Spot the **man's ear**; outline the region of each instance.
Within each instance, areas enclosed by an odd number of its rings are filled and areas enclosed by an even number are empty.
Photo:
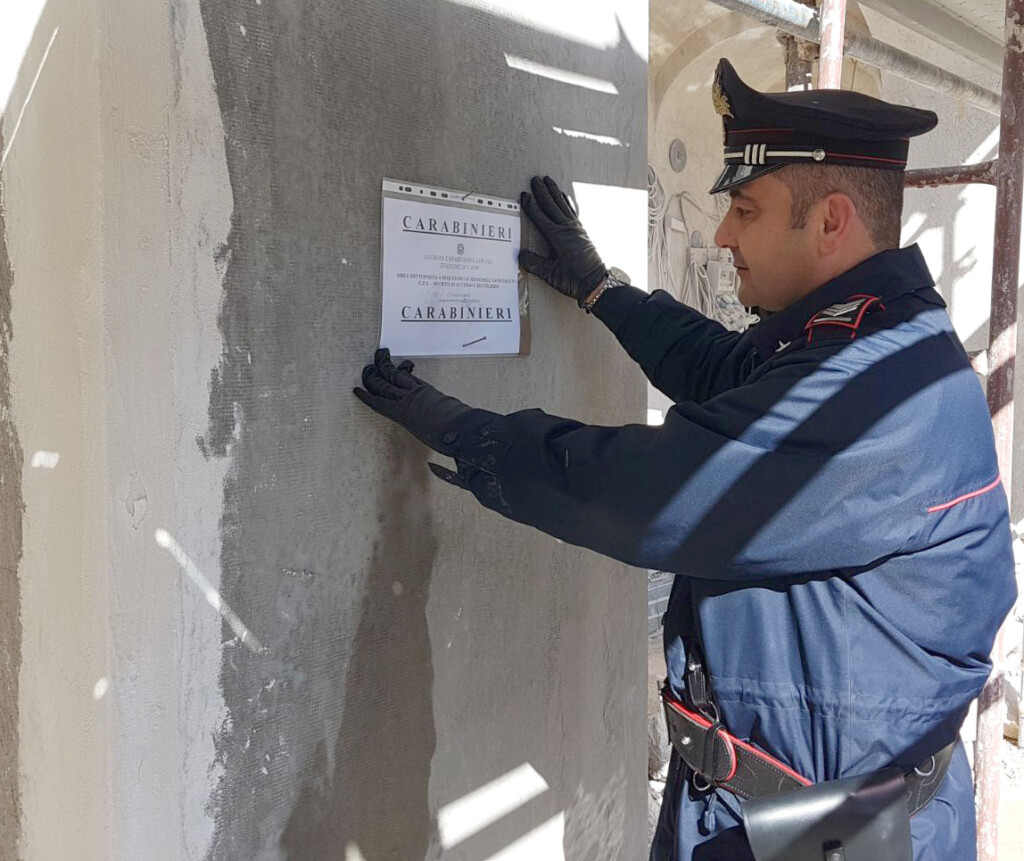
[[[823,255],[830,255],[841,249],[858,230],[861,225],[860,217],[853,201],[849,196],[841,192],[833,192],[821,200],[819,248]]]

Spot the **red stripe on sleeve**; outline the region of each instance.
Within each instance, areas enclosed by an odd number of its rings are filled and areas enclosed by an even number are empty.
[[[927,513],[934,513],[948,509],[958,504],[989,492],[997,487],[1001,482],[1001,476],[998,476],[993,482],[981,489],[963,495],[948,502],[927,508]]]

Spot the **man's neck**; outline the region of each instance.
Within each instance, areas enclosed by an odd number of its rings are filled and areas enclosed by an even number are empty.
[[[801,293],[790,305],[794,304],[812,293],[821,287],[844,274],[882,251],[887,249],[877,248],[872,244],[846,249],[841,257],[831,259],[820,269],[816,278],[812,280],[813,285]]]

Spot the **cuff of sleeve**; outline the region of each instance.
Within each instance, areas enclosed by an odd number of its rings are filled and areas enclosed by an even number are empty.
[[[474,409],[453,426],[450,433],[454,434],[450,454],[455,460],[459,483],[473,494],[481,504],[507,517],[513,517],[511,508],[504,494],[499,473],[510,447],[508,421],[506,416],[479,409]]]
[[[496,474],[509,447],[508,434],[505,430],[505,416],[481,409],[472,409],[450,426],[444,437],[446,449],[443,453],[454,458],[459,465],[466,464],[491,475]]]
[[[639,288],[629,285],[623,285],[605,291],[593,306],[592,313],[600,319],[612,332],[616,333],[629,315],[635,305],[647,298],[648,294]]]

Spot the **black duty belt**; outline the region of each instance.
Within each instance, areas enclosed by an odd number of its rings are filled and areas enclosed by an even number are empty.
[[[671,695],[666,684],[662,693],[669,739],[674,749],[695,774],[695,787],[699,790],[721,787],[745,800],[773,795],[812,785],[812,781],[802,776],[776,758],[731,735],[722,724],[688,708]],[[954,748],[955,742],[933,755],[929,760],[905,774],[910,815],[915,814],[929,802],[937,792],[947,772]]]

